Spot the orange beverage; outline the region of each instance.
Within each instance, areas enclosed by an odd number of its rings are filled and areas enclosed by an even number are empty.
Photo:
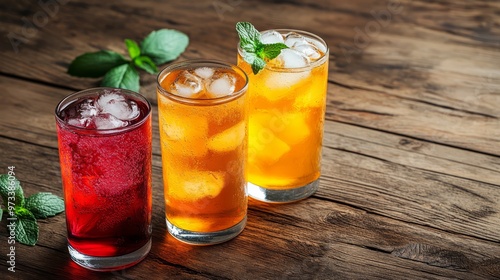
[[[185,242],[195,244],[213,244],[223,242],[236,236],[242,231],[246,223],[247,201],[245,168],[247,151],[247,106],[246,101],[247,77],[243,71],[236,66],[214,61],[193,60],[174,64],[166,68],[159,74],[157,92],[159,108],[159,118],[167,228],[174,237]]]
[[[253,74],[251,67],[242,57],[243,50],[239,47],[238,64],[249,76],[249,109],[248,192],[251,197],[268,202],[291,202],[310,196],[315,192],[319,184],[321,154],[328,74],[328,49],[326,43],[319,37],[308,32],[289,30],[270,30],[261,33],[262,43],[284,43],[290,48],[282,50],[280,55],[267,63],[266,67],[257,74]]]

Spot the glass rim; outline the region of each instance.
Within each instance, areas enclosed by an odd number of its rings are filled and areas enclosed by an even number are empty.
[[[169,65],[162,69],[157,76],[156,82],[158,91],[164,96],[172,100],[189,105],[198,105],[207,106],[225,103],[239,98],[247,92],[249,80],[248,76],[245,71],[238,66],[224,61],[212,59],[189,59],[180,62],[176,62]],[[211,98],[193,98],[180,96],[169,91],[161,86],[161,83],[168,73],[174,70],[181,69],[189,69],[189,66],[193,66],[193,70],[197,66],[204,67],[213,66],[217,66],[233,70],[242,76],[245,81],[244,85],[231,94],[226,96]]]
[[[60,101],[57,105],[55,109],[55,113],[56,121],[60,124],[70,129],[74,132],[84,132],[81,134],[91,134],[94,132],[98,133],[92,136],[100,136],[116,134],[132,130],[142,125],[151,115],[152,111],[152,107],[149,101],[145,97],[138,93],[127,89],[118,88],[110,87],[94,87],[74,92],[68,95]],[[145,115],[137,122],[133,124],[124,127],[104,129],[90,128],[90,129],[69,124],[61,118],[59,114],[69,105],[78,99],[74,97],[92,96],[105,90],[119,90],[127,95],[131,95],[140,100],[144,102],[147,106],[147,111]]]
[[[329,47],[325,40],[319,36],[313,33],[307,31],[294,29],[285,29],[272,29],[264,30],[260,32],[261,34],[268,31],[276,31],[282,34],[293,32],[309,37],[318,41],[325,46],[326,50],[324,54],[320,58],[315,61],[311,62],[309,65],[301,67],[289,68],[278,67],[272,66],[266,63],[264,68],[272,71],[279,72],[301,72],[306,71],[321,65],[328,59],[329,55]],[[243,57],[242,53],[243,51],[240,46],[240,40],[237,44],[237,49],[240,56]]]

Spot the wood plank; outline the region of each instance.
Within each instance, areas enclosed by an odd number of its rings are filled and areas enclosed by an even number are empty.
[[[215,58],[234,62],[235,46],[237,39],[233,24],[238,20],[253,19],[261,29],[276,27],[306,28],[321,35],[331,46],[329,101],[329,118],[344,122],[497,155],[500,138],[500,112],[495,105],[500,103],[499,40],[500,29],[495,14],[500,13],[500,7],[493,2],[444,1],[439,3],[430,3],[415,0],[401,1],[402,12],[391,15],[391,21],[378,32],[371,32],[368,46],[357,48],[359,52],[346,56],[346,45],[355,48],[356,31],[376,22],[372,13],[381,13],[388,9],[387,3],[370,0],[359,0],[333,4],[329,1],[315,1],[274,3],[262,2],[258,5],[246,1],[236,2],[221,16],[214,7],[214,1],[201,1],[192,6],[182,1],[172,1],[162,6],[153,1],[126,1],[121,5],[101,1],[90,4],[73,2],[60,6],[59,12],[23,46],[18,54],[13,54],[12,48],[7,43],[0,48],[0,72],[45,82],[67,88],[80,89],[97,85],[95,79],[78,79],[65,74],[67,66],[72,59],[83,52],[110,49],[125,53],[122,40],[127,37],[139,40],[152,29],[163,27],[176,28],[190,35],[192,43],[182,58]],[[20,17],[35,14],[40,8],[35,2],[19,1],[5,6],[4,24],[0,28],[4,32],[22,32]],[[153,100],[155,92],[155,77],[143,74],[142,79],[143,87],[141,92]],[[121,19],[131,22],[142,22],[131,29],[122,27]],[[95,29],[94,21],[98,21],[107,28]]]
[[[202,278],[241,278],[242,273],[259,278],[267,278],[282,275],[286,278],[300,277],[325,279],[334,276],[341,278],[350,278],[363,275],[370,279],[386,277],[390,279],[411,278],[432,279],[439,278],[480,279],[491,276],[500,269],[500,244],[415,224],[410,224],[324,199],[320,195],[298,203],[285,205],[268,205],[251,201],[249,213],[249,223],[242,235],[230,242],[218,246],[202,247],[193,247],[176,241],[165,232],[162,189],[158,171],[153,179],[153,225],[153,248],[149,257],[140,265],[125,271],[123,276],[134,278],[144,275],[162,273],[165,277],[176,276],[183,278],[197,277]],[[93,277],[98,275],[72,264],[65,249],[65,232],[64,215],[60,215],[40,222],[40,242],[35,248],[17,245],[19,256],[17,265],[21,274],[37,272],[75,277]],[[53,184],[60,185],[60,177],[51,175],[58,172],[58,163],[50,158],[57,158],[57,150],[47,147],[35,147],[29,144],[0,137],[0,146],[15,146],[25,151],[25,158],[36,159],[42,154],[47,158],[43,161],[27,160],[13,157],[15,151],[8,149],[0,149],[0,158],[11,158],[13,165],[17,166],[19,177],[28,195],[36,191],[50,191],[60,195],[62,191]],[[32,172],[21,172],[21,167],[44,170],[47,178]],[[426,248],[415,257],[411,249],[416,245]],[[46,262],[62,264],[55,269]],[[6,244],[0,244],[0,251],[6,250]],[[39,255],[51,256],[43,259],[36,259]],[[46,184],[50,177],[51,184]]]
[[[444,230],[473,236],[500,243],[500,185],[485,183],[472,179],[442,173],[452,174],[456,171],[446,171],[456,167],[460,170],[469,169],[472,175],[475,168],[451,160],[443,166],[431,164],[437,160],[441,161],[442,154],[412,156],[408,151],[391,149],[384,145],[360,144],[350,140],[330,141],[328,129],[326,133],[322,164],[322,183],[326,186],[320,189],[318,195],[372,212],[404,221],[438,228]],[[490,175],[490,180],[499,182],[500,172],[486,170]],[[498,158],[491,157],[484,160],[492,160],[498,164]],[[398,145],[399,141],[394,141],[392,145]],[[436,170],[429,171],[427,166]],[[400,154],[395,158],[394,153]],[[384,151],[379,153],[373,150]]]

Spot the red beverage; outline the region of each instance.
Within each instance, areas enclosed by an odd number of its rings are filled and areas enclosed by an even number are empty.
[[[150,248],[151,232],[151,210],[152,206],[151,187],[151,144],[152,138],[151,109],[149,103],[141,96],[130,91],[106,88],[96,88],[74,94],[61,101],[56,110],[57,127],[62,180],[64,190],[69,249],[73,259],[81,265],[91,269],[108,270],[118,267],[122,268],[136,263],[146,255]],[[110,257],[122,256],[132,254],[142,248],[145,252],[141,252],[139,260],[128,259],[133,262],[115,262],[109,263]],[[87,259],[79,262],[79,254],[96,261],[96,266],[90,265]]]

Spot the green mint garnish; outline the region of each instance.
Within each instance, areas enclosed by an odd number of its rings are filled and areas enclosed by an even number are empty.
[[[51,193],[47,192],[42,192],[35,194],[26,199],[24,207],[32,213],[36,217],[34,218],[43,219],[49,217],[56,216],[55,215],[64,211],[64,203],[63,199]]]
[[[138,92],[140,87],[139,79],[139,75],[135,68],[130,64],[126,64],[113,68],[107,72],[102,81],[101,84],[103,86],[127,89]]]
[[[15,206],[24,206],[24,194],[19,182],[17,179],[9,180],[9,175],[7,174],[1,174],[0,177],[0,196],[1,196],[4,203],[5,207],[8,207],[8,201],[15,204],[13,205]],[[14,201],[12,201],[12,198],[9,201],[9,197],[12,197],[12,193],[11,195],[12,189],[14,192]]]
[[[141,43],[140,46],[133,40],[129,39],[125,39],[125,44],[127,48],[130,60],[126,59],[120,54],[113,51],[104,50],[96,52],[83,54],[77,57],[73,60],[68,68],[68,73],[73,76],[82,77],[90,77],[94,78],[104,76],[100,86],[117,87],[135,91],[139,91],[140,87],[140,77],[137,68],[142,69],[151,74],[155,74],[159,71],[157,65],[165,63],[176,59],[184,52],[189,43],[189,39],[187,35],[176,30],[166,29],[161,29],[150,33]]]
[[[25,199],[24,194],[19,181],[8,174],[0,174],[0,194],[3,201],[3,205],[0,209],[0,220],[7,215],[7,223],[8,231],[14,230],[16,240],[23,244],[34,246],[37,242],[39,233],[39,229],[37,223],[37,218],[41,219],[53,216],[64,211],[64,202],[62,198],[47,192],[43,192],[35,194]]]
[[[134,64],[138,67],[142,69],[151,74],[156,74],[158,71],[158,69],[156,65],[151,59],[150,57],[146,56],[139,56],[134,59]]]
[[[244,60],[251,65],[253,73],[256,74],[265,67],[267,61],[271,60],[277,57],[280,53],[282,49],[288,48],[285,44],[281,43],[265,44],[261,42],[261,34],[251,23],[247,22],[238,22],[236,25],[236,30],[240,39],[240,47],[243,53],[242,54]]]
[[[130,57],[131,59],[135,59],[137,57],[141,54],[141,50],[137,43],[134,41],[130,39],[125,39],[125,43]]]
[[[183,33],[176,30],[166,29],[162,29],[160,30],[151,32],[141,43],[142,54],[151,58],[151,59],[156,65],[165,63],[173,60],[177,58],[186,48],[189,42],[188,36]]]
[[[94,78],[103,76],[107,72],[113,68],[127,63],[127,61],[122,55],[112,51],[105,51],[107,50],[90,53],[86,53],[75,58],[70,65],[67,72],[71,75],[81,77],[90,77]]]
[[[15,236],[16,240],[23,244],[33,246],[37,243],[39,234],[39,228],[35,216],[28,210],[22,207],[18,207],[20,208],[16,208],[15,214],[16,218],[15,223]]]

